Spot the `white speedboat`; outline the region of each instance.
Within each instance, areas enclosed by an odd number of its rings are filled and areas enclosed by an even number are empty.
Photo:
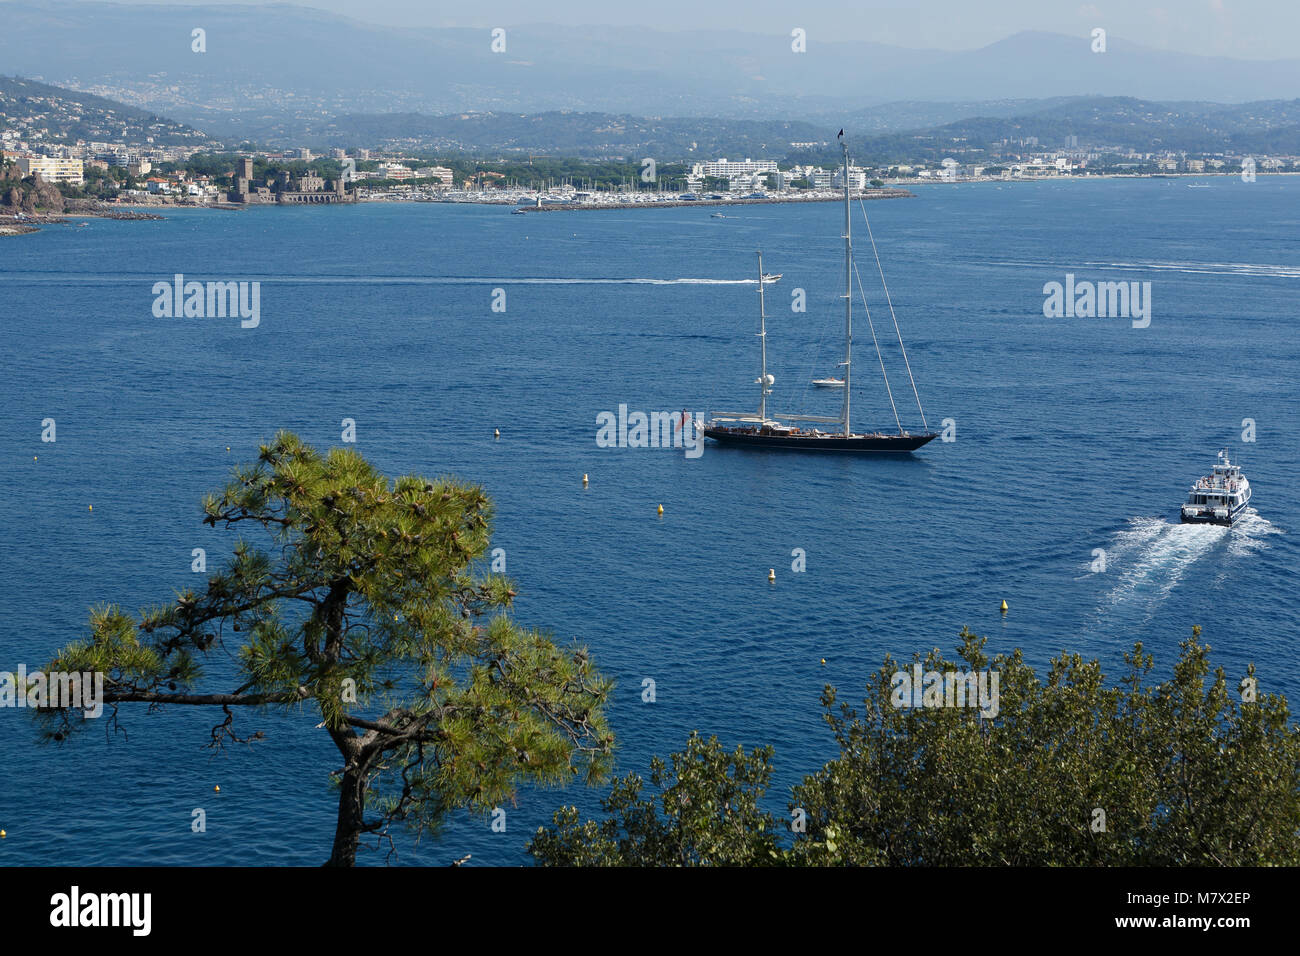
[[[843,388],[845,384],[843,379],[832,377],[826,377],[812,380],[812,384],[816,387],[823,388]]]
[[[1249,482],[1241,473],[1240,466],[1232,463],[1225,450],[1218,453],[1219,463],[1215,465],[1211,474],[1201,478],[1190,489],[1187,502],[1181,507],[1181,523],[1206,523],[1230,526],[1243,515],[1251,499],[1252,492]]]

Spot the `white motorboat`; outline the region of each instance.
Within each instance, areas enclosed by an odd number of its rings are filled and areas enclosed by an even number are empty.
[[[1241,473],[1240,466],[1232,463],[1225,449],[1218,453],[1219,463],[1215,465],[1211,474],[1201,478],[1190,489],[1187,501],[1181,508],[1181,523],[1206,523],[1230,526],[1243,515],[1251,499],[1252,492],[1249,481]]]

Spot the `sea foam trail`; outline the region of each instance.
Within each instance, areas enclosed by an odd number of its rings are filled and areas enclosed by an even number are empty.
[[[1089,278],[1088,271],[1111,269],[1127,271],[1172,272],[1184,274],[1237,276],[1274,278],[1300,278],[1300,268],[1286,265],[1259,263],[1234,263],[1188,262],[1153,260],[1139,261],[1085,261],[1072,270],[1081,278]],[[1046,268],[1053,268],[1052,264],[1036,261],[996,260],[991,264],[1006,266]]]
[[[1175,588],[1189,567],[1220,543],[1230,533],[1227,527],[1199,524],[1171,524],[1161,518],[1134,518],[1129,529],[1117,534],[1107,562],[1119,571],[1119,580],[1110,593],[1110,605],[1116,605],[1135,597],[1147,597],[1161,601]]]
[[[1129,270],[1143,270],[1175,272],[1189,274],[1224,275],[1235,275],[1255,277],[1290,278],[1300,278],[1300,270],[1293,266],[1256,263],[1214,263],[1163,261],[1154,260],[1147,262],[1097,262],[1085,263],[1083,268],[1113,268]]]
[[[1243,557],[1268,547],[1267,536],[1283,533],[1283,530],[1261,516],[1252,508],[1248,508],[1246,513],[1233,527],[1233,533],[1229,537],[1228,554],[1233,557]]]
[[[1252,509],[1231,527],[1203,524],[1172,524],[1162,518],[1131,518],[1130,527],[1117,533],[1107,555],[1108,566],[1119,574],[1119,580],[1109,594],[1109,604],[1113,606],[1131,599],[1146,597],[1158,602],[1169,595],[1192,565],[1220,545],[1226,543],[1226,557],[1235,559],[1248,556],[1268,545],[1262,538],[1281,531]]]
[[[323,276],[278,274],[261,276],[254,274],[245,274],[240,277],[273,284],[316,284],[475,285],[509,286],[514,285],[617,285],[634,284],[662,286],[667,285],[757,285],[757,279],[727,279],[695,277],[661,278],[629,277],[537,277],[411,276]],[[69,277],[52,274],[15,272],[6,274],[6,281],[46,282],[133,283],[157,281],[158,276],[102,275],[87,275]],[[205,281],[212,276],[196,273],[185,280]]]

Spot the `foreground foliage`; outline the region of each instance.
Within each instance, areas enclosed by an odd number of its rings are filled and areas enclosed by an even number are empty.
[[[757,805],[770,781],[772,749],[767,747],[726,752],[714,737],[706,741],[693,732],[684,752],[671,755],[671,770],[658,756],[651,761],[650,783],[659,794],[643,797],[644,781],[634,773],[614,783],[610,795],[602,800],[602,808],[611,816],[602,822],[580,821],[577,809],[571,806],[562,808],[554,815],[555,829],[540,828],[529,850],[540,862],[555,865],[639,866],[756,865],[779,860],[778,823]]]
[[[987,659],[984,640],[963,629],[957,667],[934,650],[922,661],[925,671],[996,671],[1000,676],[998,714],[982,718],[974,707],[895,707],[892,679],[903,667],[888,657],[870,679],[860,709],[838,703],[836,689],[827,686],[821,701],[840,754],[795,788],[784,819],[758,808],[771,773],[770,748],[726,756],[715,740],[706,745],[693,735],[684,753],[672,755],[672,775],[657,761],[650,778],[660,797],[642,797],[643,782],[635,774],[621,781],[604,804],[609,819],[583,822],[571,806],[556,812],[553,826],[539,830],[529,849],[538,862],[549,865],[780,864],[799,865],[1295,865],[1300,862],[1300,733],[1291,723],[1284,697],[1256,694],[1253,666],[1240,684],[1231,685],[1222,668],[1213,671],[1196,627],[1167,680],[1151,683],[1152,657],[1136,644],[1117,687],[1106,684],[1099,662],[1061,654],[1041,680],[1017,652]],[[772,837],[779,830],[791,834],[778,849]]]

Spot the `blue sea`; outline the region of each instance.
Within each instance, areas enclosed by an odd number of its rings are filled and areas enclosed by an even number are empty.
[[[736,207],[717,220],[706,207],[510,215],[507,207],[430,204],[166,212],[164,222],[89,221],[0,241],[0,314],[3,322],[0,668],[37,667],[85,631],[89,607],[110,602],[140,609],[197,584],[191,549],[206,548],[210,569],[231,552],[235,533],[202,526],[200,500],[281,427],[321,447],[340,444],[343,419],[356,421],[356,448],[388,474],[453,475],[483,484],[495,504],[494,546],[504,549],[519,621],[585,645],[616,685],[610,708],[621,772],[646,772],[650,756],[679,750],[692,729],[734,745],[774,745],[776,773],[770,806],[783,814],[789,786],[836,754],[817,702],[827,682],[852,702],[883,657],[953,649],[964,624],[1040,668],[1063,650],[1100,658],[1112,677],[1139,640],[1165,675],[1194,624],[1234,681],[1254,661],[1262,690],[1300,700],[1297,609],[1300,435],[1300,179],[1262,176],[1255,184],[1214,177],[1206,190],[1165,179],[919,186],[915,198],[866,204],[927,423],[950,434],[909,456],[849,456],[597,447],[600,412],[747,409],[757,404],[756,249],[781,281],[766,287],[772,412],[834,415],[839,396],[809,388],[810,379],[837,373],[842,334],[842,208],[833,203]],[[27,712],[0,710],[0,864],[320,864],[329,854],[337,805],[326,779],[339,757],[313,714],[242,714],[239,727],[266,740],[215,755],[205,747],[216,715],[175,709],[152,715],[125,708],[123,736],[96,724],[62,747],[39,746]],[[522,790],[498,834],[486,818],[458,814],[435,839],[396,838],[396,864],[528,864],[527,839],[564,802],[595,814],[602,789]],[[155,318],[153,285],[180,273],[190,280],[260,281],[260,325],[246,330],[233,318]],[[1253,513],[1233,529],[1177,524],[1179,503],[1225,447],[1254,485]],[[1151,324],[1137,329],[1128,318],[1044,318],[1045,283],[1151,282]],[[902,424],[921,427],[858,207],[854,209],[859,271]],[[854,424],[860,430],[894,425],[865,313],[855,319]],[[229,657],[211,662],[211,685],[229,689]],[[193,810],[206,811],[206,833],[191,832]],[[57,441],[41,442],[43,420],[53,418]],[[655,681],[655,702],[642,702],[644,679]],[[383,865],[386,848],[358,860]]]

